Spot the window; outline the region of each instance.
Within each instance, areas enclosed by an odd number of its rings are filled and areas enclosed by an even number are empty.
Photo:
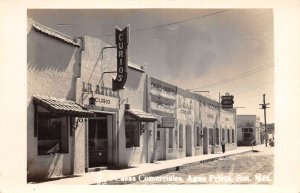
[[[234,143],[235,142],[234,129],[232,129],[232,143]]]
[[[140,131],[139,126],[140,128],[140,122],[131,120],[126,120],[125,122],[125,126],[126,144],[126,148],[133,147],[139,147],[140,145]]]
[[[38,113],[38,120],[37,118],[38,124],[37,123],[38,130],[38,155],[46,155],[56,153],[68,153],[68,138],[67,117],[62,116],[60,117],[56,116],[56,117],[51,115],[50,113]]]
[[[160,140],[160,131],[157,131],[157,140]]]
[[[243,128],[242,131],[245,132],[249,132],[248,128]]]
[[[179,148],[183,148],[183,127],[184,126],[180,125],[179,130]]]
[[[168,131],[169,129],[169,148],[173,148],[173,129],[169,128]]]
[[[216,128],[216,144],[219,145],[220,144],[219,139],[220,141],[219,136],[219,130],[220,129]]]
[[[253,132],[253,128],[243,128],[242,131],[245,132]]]
[[[209,145],[213,145],[213,131],[210,127],[209,132]]]

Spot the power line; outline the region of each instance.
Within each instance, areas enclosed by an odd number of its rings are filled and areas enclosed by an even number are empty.
[[[197,20],[207,17],[221,13],[228,11],[230,11],[230,9],[226,9],[228,10],[224,10],[220,11],[205,15],[183,20],[169,23],[160,25],[158,25],[147,27],[142,28],[138,29],[130,30],[130,33],[142,31],[149,30],[157,28],[161,28],[166,26],[175,25],[173,24],[178,24],[191,21],[196,20]],[[105,34],[107,35],[94,36],[97,37],[102,37],[113,36],[116,34]]]
[[[256,89],[259,88],[263,87],[269,84],[273,84],[274,82],[275,81],[271,81],[266,83],[253,88],[246,90],[236,94],[234,95],[240,95],[248,92]]]
[[[274,67],[273,62],[270,63],[265,65],[243,73],[236,75],[227,79],[225,79],[221,81],[207,85],[202,86],[198,87],[196,87],[189,90],[191,90],[203,88],[205,88],[218,85],[220,84],[224,84],[238,79],[246,77],[261,71],[265,70],[269,68]]]

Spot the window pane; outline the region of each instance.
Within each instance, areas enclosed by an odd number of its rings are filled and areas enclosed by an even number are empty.
[[[67,121],[67,117],[52,117],[48,115],[43,114],[39,114],[38,117],[38,155],[45,155],[55,153],[67,153],[68,151],[68,130],[66,125]]]
[[[125,129],[126,143],[126,147],[139,147],[140,143],[139,144],[140,137],[139,133],[140,131],[139,127],[139,123],[138,121],[134,121],[128,120],[129,121],[125,121]]]

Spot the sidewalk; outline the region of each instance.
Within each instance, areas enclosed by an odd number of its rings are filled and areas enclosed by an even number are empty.
[[[239,147],[235,150],[228,151],[224,153],[210,154],[202,155],[171,160],[158,161],[155,163],[148,163],[140,164],[131,168],[116,170],[110,170],[110,169],[94,172],[85,173],[81,175],[74,177],[65,178],[39,183],[40,184],[73,184],[82,185],[87,184],[85,185],[94,184],[104,184],[110,181],[121,181],[117,179],[124,179],[128,182],[137,178],[141,175],[146,176],[153,176],[169,172],[178,170],[181,168],[205,162],[212,161],[216,159],[237,154],[245,153],[253,150],[251,146],[246,147]],[[264,149],[264,145],[257,145],[259,146],[254,146],[254,150],[258,150],[260,151]]]

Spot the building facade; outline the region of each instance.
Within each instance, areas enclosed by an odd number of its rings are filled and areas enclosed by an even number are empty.
[[[236,110],[220,110],[218,102],[183,89],[148,75],[141,66],[129,62],[127,72],[127,79],[124,90],[112,91],[112,80],[116,75],[116,49],[103,49],[111,46],[96,38],[86,36],[78,38],[73,38],[28,19],[27,41],[28,56],[27,67],[27,136],[28,141],[27,152],[27,163],[28,181],[87,172],[102,168],[124,168],[143,163],[151,163],[160,160],[167,160],[218,152],[220,148],[220,140],[225,137],[227,150],[236,149]]]
[[[264,144],[263,143],[263,141],[264,131],[260,123],[260,117],[256,115],[238,115],[237,118],[238,127],[237,130],[238,131],[237,134],[238,145],[240,146],[247,145],[252,145],[251,143],[254,139],[254,145]]]

